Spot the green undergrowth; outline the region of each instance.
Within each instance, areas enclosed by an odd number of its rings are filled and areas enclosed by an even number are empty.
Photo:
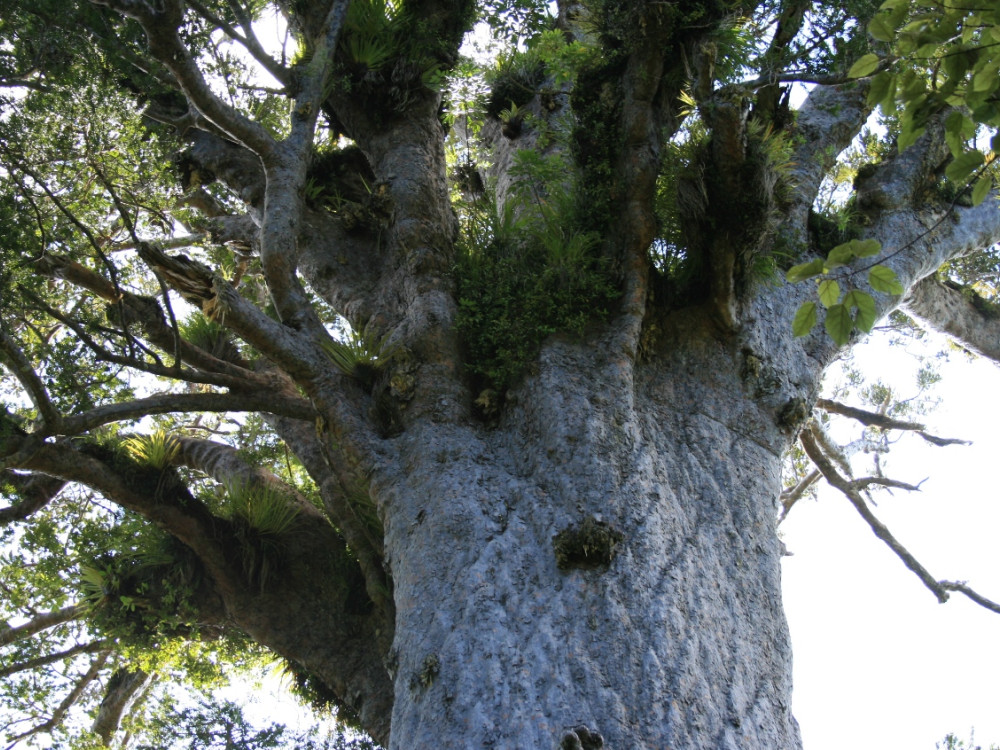
[[[605,317],[618,293],[605,260],[600,255],[600,234],[582,229],[581,208],[566,177],[569,171],[562,159],[525,151],[518,153],[515,174],[517,181],[506,203],[500,207],[492,194],[460,207],[462,223],[459,260],[456,269],[459,306],[457,324],[464,340],[469,370],[482,386],[502,390],[513,384],[537,356],[544,338],[561,331],[580,336],[589,322]]]

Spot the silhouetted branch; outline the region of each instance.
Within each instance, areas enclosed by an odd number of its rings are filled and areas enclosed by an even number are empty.
[[[956,444],[969,445],[971,441],[938,437],[927,433],[923,424],[896,419],[883,414],[854,407],[827,399],[819,399],[816,404],[817,407],[829,413],[834,413],[849,417],[867,426],[873,426],[888,430],[895,429],[915,432],[927,441],[935,445],[942,446]]]
[[[1000,606],[975,592],[962,583],[936,580],[927,570],[892,534],[889,530],[872,512],[859,492],[859,483],[868,484],[873,483],[886,484],[906,489],[919,489],[917,487],[878,478],[867,478],[862,480],[850,481],[841,475],[816,439],[815,424],[810,424],[800,435],[800,440],[806,453],[831,485],[842,492],[868,524],[877,537],[883,540],[905,565],[915,573],[929,590],[943,603],[949,599],[949,591],[958,591],[989,610],[1000,614]]]

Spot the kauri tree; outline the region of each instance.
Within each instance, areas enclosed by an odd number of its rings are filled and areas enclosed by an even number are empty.
[[[871,439],[908,429],[943,444],[884,397],[867,404],[819,397],[823,372],[878,322],[939,329],[985,357],[1000,358],[996,244],[1000,231],[992,161],[1000,115],[1000,12],[993,3],[583,0],[549,5],[528,0],[3,0],[0,4],[0,398],[2,714],[9,748],[52,733],[66,743],[142,744],[188,708],[141,719],[176,679],[211,687],[220,666],[279,656],[301,692],[390,748],[794,748],[801,744],[791,709],[790,648],[780,597],[778,519],[818,478],[830,481],[941,601],[957,591],[996,611],[997,605],[965,585],[936,579],[876,519],[867,493],[904,484],[878,472],[858,477],[825,426],[832,418],[861,421]],[[462,46],[471,29],[493,40],[484,54]],[[219,708],[204,726],[244,726]]]

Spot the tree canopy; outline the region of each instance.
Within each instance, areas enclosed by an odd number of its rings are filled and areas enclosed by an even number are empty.
[[[663,502],[673,481],[766,500],[761,516],[730,514],[761,537],[763,579],[779,553],[774,527],[822,479],[843,493],[875,533],[941,602],[956,592],[999,614],[1000,606],[965,583],[935,578],[875,515],[872,491],[917,488],[883,472],[878,459],[901,431],[942,446],[960,442],[927,429],[918,408],[875,379],[821,395],[822,372],[878,323],[905,337],[936,327],[969,351],[1000,362],[1000,224],[995,153],[1000,143],[1000,5],[950,2],[728,2],[380,0],[0,0],[0,725],[8,749],[51,740],[66,747],[364,747],[369,741],[250,726],[236,706],[203,698],[236,671],[280,661],[302,699],[388,745],[407,747],[392,726],[418,727],[421,696],[466,691],[446,686],[458,653],[408,623],[418,615],[454,628],[490,629],[470,615],[422,613],[423,587],[481,559],[461,551],[505,535],[521,499],[556,516],[534,536],[554,581],[594,581],[614,566],[637,565],[641,525],[585,497],[587,449],[624,485],[647,470],[659,478],[635,493]],[[668,413],[717,421],[773,463],[774,471],[693,431],[677,444],[699,467],[730,460],[737,480],[672,463],[664,441],[648,461],[624,458],[625,434],[666,435]],[[600,734],[584,725],[564,725],[559,747],[602,748]],[[849,445],[833,439],[837,419],[860,426]],[[414,542],[424,524],[446,530],[445,542]],[[600,430],[578,421],[590,408],[607,415]],[[544,484],[559,466],[577,479]],[[694,526],[725,513],[698,511]],[[700,713],[682,730],[697,738]],[[603,627],[592,612],[581,632]]]

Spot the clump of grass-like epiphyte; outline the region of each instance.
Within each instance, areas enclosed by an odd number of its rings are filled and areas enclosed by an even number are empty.
[[[279,489],[260,482],[232,482],[226,488],[235,534],[240,550],[242,567],[249,581],[263,590],[272,571],[280,567],[282,552],[281,538],[291,530],[299,514],[290,497]]]
[[[149,435],[134,436],[126,439],[122,444],[128,455],[136,461],[156,469],[163,470],[170,466],[180,451],[180,443],[177,437],[163,430],[157,430]]]
[[[333,364],[343,373],[357,380],[366,390],[370,392],[379,373],[395,355],[396,347],[388,343],[388,334],[377,339],[366,329],[364,332],[350,331],[343,339],[337,340],[332,339],[322,342],[322,347]]]
[[[194,313],[180,325],[180,333],[183,339],[220,359],[232,361],[240,355],[233,338],[232,332],[220,323],[211,319],[200,313]]]

